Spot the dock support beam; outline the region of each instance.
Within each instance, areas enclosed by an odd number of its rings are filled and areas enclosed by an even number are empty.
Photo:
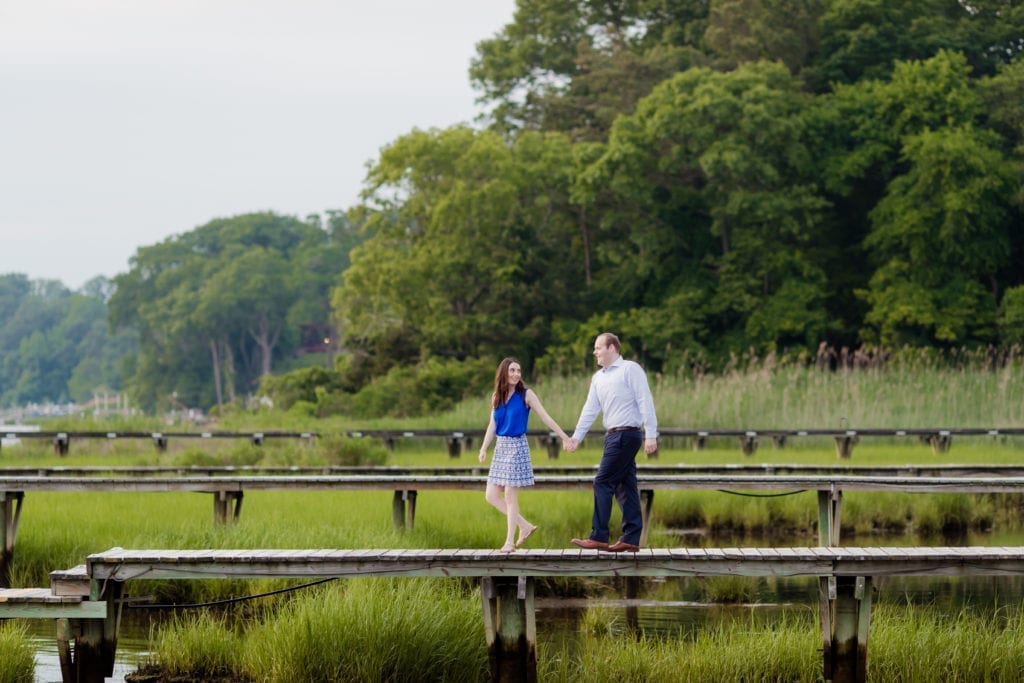
[[[490,665],[490,680],[494,683],[537,683],[537,645],[534,600],[534,581],[532,577],[521,576],[517,577],[481,577],[481,592],[484,622]]]
[[[243,491],[218,491],[214,493],[214,517],[215,523],[219,524],[236,523],[239,518],[244,494]]]
[[[57,647],[61,666],[62,678],[65,683],[104,683],[105,679],[113,675],[116,653],[118,628],[120,619],[120,600],[124,583],[110,580],[103,583],[93,581],[91,600],[106,600],[107,614],[106,619],[59,619],[57,623]]]
[[[10,565],[13,559],[15,545],[24,495],[24,491],[0,491],[0,588],[10,588]]]
[[[559,457],[561,446],[561,440],[557,435],[551,434],[538,437],[539,444],[546,448],[549,460],[557,460]]]
[[[840,545],[840,526],[842,493],[841,489],[818,491],[818,505],[819,513],[818,530],[819,544],[824,547]]]
[[[640,498],[642,518],[642,530],[639,545],[646,548],[649,528],[653,504],[654,490],[650,489],[640,489]]]
[[[927,440],[932,449],[933,453],[938,454],[943,454],[949,451],[951,445],[952,437],[951,433],[947,431],[940,431],[939,433],[929,435]]]
[[[868,654],[868,644],[872,591],[872,577],[839,576],[832,578],[822,577],[821,582],[830,586],[827,592],[820,592],[823,613],[828,612],[828,620],[823,617],[822,624],[824,632],[824,679],[837,683],[862,683],[867,680]]]
[[[394,490],[392,510],[393,516],[393,521],[395,528],[401,531],[410,531],[414,528],[415,512],[415,506],[417,494],[417,490]]]
[[[845,435],[833,436],[835,443],[837,458],[843,459],[847,459],[851,458],[853,447],[860,440],[855,431],[848,431]]]

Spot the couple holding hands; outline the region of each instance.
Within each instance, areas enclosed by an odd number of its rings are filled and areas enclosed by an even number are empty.
[[[539,528],[525,519],[519,511],[518,489],[535,484],[528,439],[526,435],[530,410],[536,412],[543,422],[562,439],[563,448],[569,453],[576,450],[598,415],[602,414],[606,431],[602,458],[593,482],[594,506],[591,531],[588,538],[573,538],[572,543],[581,548],[618,552],[639,550],[642,521],[635,457],[642,446],[648,455],[657,450],[657,420],[652,396],[645,372],[639,364],[621,358],[621,342],[613,333],[601,333],[595,340],[593,353],[600,368],[592,377],[586,400],[571,438],[548,414],[536,394],[523,384],[521,364],[513,358],[506,358],[498,366],[491,403],[491,415],[479,454],[479,462],[485,462],[491,441],[496,440],[485,496],[487,501],[507,516],[507,536],[501,552],[511,552],[522,545]],[[610,543],[609,523],[614,496],[622,511],[622,534],[615,543]]]

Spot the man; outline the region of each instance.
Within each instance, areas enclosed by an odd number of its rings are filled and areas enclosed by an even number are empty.
[[[572,544],[585,549],[595,549],[615,552],[638,551],[643,526],[635,458],[642,444],[647,455],[657,451],[657,420],[653,399],[644,370],[639,364],[621,358],[621,343],[615,335],[607,332],[597,336],[594,345],[594,355],[601,369],[593,375],[586,401],[566,450],[574,453],[599,413],[603,414],[603,422],[606,432],[602,459],[593,483],[594,505],[591,534],[587,539],[572,538]],[[609,526],[613,494],[622,510],[622,535],[615,543],[609,544],[610,535]]]

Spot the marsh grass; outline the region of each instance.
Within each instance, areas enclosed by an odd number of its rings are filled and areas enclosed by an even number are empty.
[[[243,655],[244,668],[254,680],[289,681],[297,680],[420,681],[486,680],[487,676],[487,655],[478,592],[463,582],[416,579],[357,579],[336,584],[292,602],[274,621],[260,624],[252,631]]]
[[[619,617],[603,608],[590,608],[583,620],[579,641],[572,646],[557,644],[540,648],[539,676],[540,680],[565,682],[582,680],[602,682],[623,681],[820,681],[820,656],[814,649],[820,646],[820,638],[815,632],[815,623],[808,611],[784,615],[781,622],[768,623],[751,611],[749,620],[728,620],[702,629],[694,639],[681,635],[664,637],[630,634],[623,635]]]
[[[540,679],[546,681],[719,681],[821,681],[820,637],[813,609],[784,612],[780,619],[769,620],[752,610],[747,619],[727,619],[704,627],[691,637],[623,636],[620,613],[606,608],[591,608],[582,620],[579,642],[543,644],[540,650]],[[1024,666],[1024,622],[1020,607],[997,607],[991,612],[961,611],[951,615],[935,608],[884,603],[873,610],[870,643],[868,681],[1019,682]]]
[[[1020,605],[1011,608],[995,606],[989,613],[965,609],[952,615],[928,609],[908,608],[898,605],[880,605],[873,615],[870,646],[869,679],[876,681],[949,681],[967,683],[978,681],[1019,681],[1024,671],[1024,620]]]
[[[391,492],[248,492],[239,524],[216,528],[209,494],[141,494],[31,493],[26,497],[12,573],[14,586],[45,585],[50,570],[79,564],[87,554],[112,547],[253,548],[498,547],[504,536],[504,518],[484,502],[482,492],[424,491],[419,495],[415,530],[401,534],[391,526]],[[838,371],[769,358],[740,358],[726,372],[651,377],[662,427],[721,428],[1024,427],[1024,373],[1015,357],[994,365],[981,355],[962,354],[951,361],[909,354],[904,359],[840,361]],[[332,680],[347,660],[334,649],[363,648],[370,662],[397,645],[411,654],[387,680],[401,680],[430,666],[439,680],[466,680],[457,667],[466,666],[469,680],[486,669],[478,601],[461,583],[440,599],[451,604],[451,620],[410,635],[392,609],[401,593],[412,619],[434,616],[436,582],[372,580],[263,598],[241,607],[181,618],[153,634],[159,666],[214,675],[226,664],[240,680]],[[696,639],[624,636],[616,614],[594,610],[581,642],[571,646],[540,644],[541,680],[819,680],[820,638],[813,616],[797,612],[782,623],[730,622],[703,628]],[[954,621],[901,605],[890,612],[882,604],[873,615],[871,680],[1020,680],[1020,617],[1002,608],[994,622],[963,613]],[[28,442],[0,453],[4,465],[330,464],[364,460],[395,465],[476,465],[475,450],[453,461],[442,442],[402,440],[392,453],[366,438],[353,446],[336,434],[312,443],[269,440],[260,448],[216,439],[196,445],[173,439],[166,453],[158,453],[149,441],[73,441],[70,457],[58,458],[48,443]],[[769,497],[708,491],[658,491],[649,539],[654,548],[709,543],[714,534],[740,536],[751,545],[815,535],[816,505],[813,493]],[[853,492],[844,496],[843,535],[1019,527],[1023,496]],[[906,438],[862,439],[848,464],[1019,463],[1024,449],[1022,438],[958,438],[944,455]],[[340,432],[350,428],[484,428],[487,417],[486,397],[475,397],[443,415],[401,421],[384,419],[353,424],[337,418],[316,422],[271,413],[235,414],[203,429],[251,431],[278,429]],[[709,449],[694,452],[686,441],[665,440],[657,463],[731,463],[836,464],[831,439],[792,439],[782,450],[763,443],[753,457],[742,457],[735,441],[713,440]],[[592,502],[589,492],[523,492],[523,514],[541,526],[530,547],[561,547],[589,530]],[[256,594],[297,582],[241,581],[152,582],[139,587],[162,601],[193,602]],[[552,377],[533,383],[549,412],[565,426],[574,424],[589,379]],[[538,582],[538,594],[591,597],[615,592],[615,587],[597,580],[552,579]],[[694,582],[685,588],[689,597],[743,600],[751,595],[747,586]],[[591,438],[577,454],[562,454],[556,464],[596,465],[600,457],[600,438]],[[270,678],[259,678],[259,669],[273,666],[254,650],[265,641],[287,660]],[[0,671],[23,647],[16,630],[0,634]],[[437,660],[438,642],[457,647],[458,664]],[[330,639],[310,631],[318,620],[332,624]],[[534,448],[535,465],[549,464],[542,448]],[[657,595],[673,595],[677,586],[655,585]],[[679,529],[701,529],[708,535],[680,537]],[[341,640],[366,621],[359,640]],[[94,423],[74,425],[78,429],[116,429]],[[373,621],[390,612],[396,624]]]
[[[24,625],[15,621],[6,620],[0,622],[0,683],[32,683],[34,679],[34,653],[27,635]]]

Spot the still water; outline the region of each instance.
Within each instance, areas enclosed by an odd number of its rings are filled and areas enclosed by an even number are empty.
[[[538,597],[536,607],[538,639],[550,643],[562,643],[573,638],[587,609],[601,607],[622,618],[616,622],[622,629],[637,628],[644,633],[692,638],[709,624],[732,619],[749,619],[754,612],[763,620],[771,621],[798,610],[817,611],[817,580],[812,577],[753,579],[748,601],[737,604],[708,603],[689,598],[699,592],[700,578],[647,580],[634,599],[566,599],[550,596]],[[995,577],[889,577],[875,583],[878,591],[875,603],[927,605],[955,613],[967,607],[989,614],[998,606],[1024,603],[1024,576]],[[1024,546],[1024,531],[994,534],[969,533],[954,537],[909,535],[842,539],[845,546],[960,546],[973,545],[996,546]],[[145,655],[151,623],[145,610],[127,612],[120,629],[114,675],[109,681],[119,682],[136,669]],[[56,647],[54,622],[42,620],[26,620],[36,649],[36,683],[61,683],[61,673]],[[685,535],[678,545],[693,547],[712,545],[719,547],[782,545],[808,545],[807,541],[716,537],[713,542],[698,536]],[[658,546],[670,545],[671,541],[664,539]]]

